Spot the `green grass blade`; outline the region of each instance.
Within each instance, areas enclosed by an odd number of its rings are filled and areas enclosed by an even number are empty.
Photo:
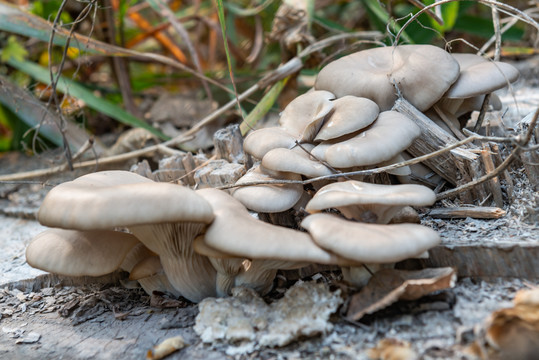
[[[287,82],[289,77],[281,80],[274,84],[271,88],[262,98],[257,104],[253,110],[251,111],[240,125],[241,134],[244,135],[251,129],[255,126],[258,121],[268,112],[275,103],[278,97],[282,91]]]
[[[395,34],[401,30],[401,26],[391,19],[389,13],[383,8],[378,0],[362,0],[362,2],[370,14],[375,17],[376,22],[383,25],[391,22],[391,26]],[[407,42],[413,45],[415,42],[404,30],[401,37]],[[383,31],[387,29],[380,28],[379,30]]]
[[[85,102],[87,106],[99,112],[107,115],[120,122],[133,127],[138,127],[146,129],[154,135],[162,139],[168,139],[165,135],[142,120],[136,117],[114,104],[104,99],[97,97],[89,90],[82,85],[70,79],[64,77],[60,77],[57,84],[57,90],[70,95]],[[46,84],[50,84],[50,74],[48,69],[27,61],[15,61],[11,58],[7,63],[16,69],[29,75],[37,80]]]

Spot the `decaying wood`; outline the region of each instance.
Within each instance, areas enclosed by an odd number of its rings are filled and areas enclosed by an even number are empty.
[[[57,286],[81,286],[91,284],[118,284],[119,286],[121,280],[125,280],[128,278],[128,274],[124,272],[118,271],[113,273],[97,277],[86,276],[76,277],[65,276],[53,274],[48,274],[40,275],[34,278],[17,281],[4,284],[0,284],[2,288],[6,288],[10,290],[15,289],[28,293],[37,291],[41,289]]]
[[[539,149],[534,151],[530,151],[522,152],[520,155],[521,160],[524,165],[525,172],[534,190],[539,190]],[[528,146],[532,147],[533,146],[537,146],[537,140],[532,139],[528,145]]]
[[[448,266],[455,267],[459,277],[472,277],[484,279],[503,278],[512,277],[531,280],[539,278],[539,246],[527,244],[496,244],[495,246],[477,245],[459,245],[453,246],[441,245],[429,250],[429,258],[408,260],[402,264],[402,268],[411,268],[413,264],[423,267],[444,267]]]
[[[481,219],[497,219],[506,215],[506,211],[498,207],[485,207],[476,206],[472,207],[461,207],[441,208],[437,208],[431,209],[428,213],[428,215],[434,218],[448,219],[455,218],[468,218],[466,217]]]
[[[213,140],[215,149],[216,159],[223,159],[229,162],[243,164],[249,167],[251,166],[249,156],[243,151],[243,137],[242,137],[239,125],[235,124],[215,132]]]
[[[507,169],[502,172],[502,176],[505,183],[505,191],[508,201],[511,203],[514,197],[513,193],[514,185],[511,175]],[[490,142],[489,144],[492,151],[492,154],[494,161],[495,166],[498,167],[503,161],[500,152],[500,148],[498,144]]]
[[[501,189],[500,185],[500,181],[498,177],[494,177],[487,182],[486,183],[487,187],[492,195],[495,205],[499,207],[503,207],[503,198]],[[488,143],[485,143],[481,152],[481,155],[485,169],[486,173],[488,174],[492,173],[495,169],[494,161],[491,156],[492,151]]]
[[[479,156],[471,151],[474,149],[473,145],[468,144],[439,155],[438,157],[425,160],[424,164],[430,168],[449,182],[454,185],[460,185],[467,182],[466,179],[473,179],[482,175],[475,173],[481,167],[474,164],[479,162]],[[457,140],[442,129],[407,101],[401,98],[396,101],[393,110],[397,111],[405,115],[415,122],[421,128],[422,135],[406,150],[415,157],[425,155],[444,148],[457,142]]]
[[[185,184],[191,186],[195,186],[194,175],[194,170],[208,161],[207,157],[203,154],[192,155],[190,152],[186,154],[176,155],[162,159],[159,163],[158,170],[153,172],[156,181],[167,182],[173,182],[180,181]]]
[[[212,160],[194,171],[194,181],[198,188],[216,187],[234,183],[242,176],[245,174],[246,170],[244,165],[237,163],[230,163],[225,160],[222,159],[218,160]]]

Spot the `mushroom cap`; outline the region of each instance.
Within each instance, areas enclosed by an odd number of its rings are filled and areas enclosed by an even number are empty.
[[[348,259],[363,263],[386,263],[395,262],[419,255],[441,242],[437,232],[425,226],[414,224],[393,224],[389,225],[367,224],[345,220],[330,214],[320,213],[307,216],[300,225],[307,230],[317,244],[323,248]]]
[[[324,118],[333,108],[335,104],[331,101],[336,96],[327,91],[310,91],[297,97],[288,104],[281,114],[279,121],[280,127],[293,136],[301,142],[309,142],[313,140],[316,134],[322,125]]]
[[[424,206],[431,205],[435,202],[436,197],[433,191],[425,186],[412,184],[391,185],[373,184],[353,180],[334,183],[322,187],[308,203],[305,208],[307,212],[318,212],[325,209],[334,208],[340,210],[342,214],[349,218],[357,220],[364,220],[368,219],[374,222],[385,224],[390,222],[394,215],[404,206]],[[371,220],[369,216],[369,212],[375,214],[376,218]]]
[[[26,261],[31,266],[52,273],[69,276],[100,276],[111,273],[120,268],[122,262],[131,249],[140,243],[136,237],[126,233],[106,230],[84,231],[57,229],[49,229],[34,237],[26,249]]]
[[[248,134],[243,143],[244,151],[258,159],[262,159],[265,154],[270,150],[277,148],[293,148],[296,144],[296,138],[280,127],[269,127],[253,131]]]
[[[268,213],[281,212],[291,208],[300,200],[303,189],[302,184],[265,184],[263,185],[257,185],[238,187],[233,192],[234,198],[241,202],[246,207],[254,211]],[[244,184],[249,182],[256,181],[274,180],[276,178],[271,175],[260,165],[255,165],[242,177],[236,183],[236,185]],[[286,173],[278,173],[280,179],[293,180],[301,180],[301,175],[288,172]]]
[[[163,267],[159,258],[156,254],[155,256],[150,256],[143,259],[136,264],[135,265],[130,272],[129,279],[132,280],[140,280],[140,279],[156,275],[164,272]]]
[[[40,223],[47,226],[71,229],[84,230],[108,229],[116,227],[176,222],[181,221],[193,221],[209,224],[213,218],[211,207],[208,203],[196,195],[194,191],[188,188],[177,185],[165,183],[157,183],[139,175],[125,171],[104,171],[86,175],[71,181],[60,184],[51,190],[45,198],[38,212],[38,219]]]
[[[379,114],[378,118],[369,128],[348,140],[334,144],[326,149],[324,157],[328,164],[337,168],[348,168],[358,166],[374,165],[392,158],[410,146],[415,139],[420,136],[421,130],[414,122],[404,115],[395,111],[386,111]]]
[[[314,139],[316,141],[327,140],[337,138],[360,130],[368,126],[374,122],[379,113],[379,108],[377,104],[370,99],[347,95],[333,101],[334,109],[327,117]]]
[[[509,84],[517,80],[520,74],[518,70],[513,66],[507,63],[495,61],[490,61],[480,56],[473,54],[456,53],[452,55],[460,65],[460,75],[457,80],[443,96],[450,99],[463,98],[467,98],[479,95],[486,94],[504,87]]]
[[[306,206],[307,212],[320,211],[326,209],[359,204],[374,204],[404,206],[408,205],[413,206],[425,206],[432,205],[436,199],[435,193],[427,187],[421,185],[409,184],[387,185],[369,183],[353,180],[338,182],[332,183],[321,188],[309,202]]]
[[[332,174],[332,171],[322,163],[312,158],[308,152],[314,148],[314,145],[308,144],[303,144],[302,147],[297,146],[292,149],[277,148],[269,151],[263,158],[261,164],[264,168],[269,169],[274,171],[287,172],[304,175],[310,178],[328,175]]]
[[[448,53],[442,49],[431,45],[401,45],[394,47],[388,47],[374,48],[357,52],[343,57],[330,63],[321,70],[316,80],[315,89],[331,91],[339,98],[348,95],[368,98],[376,102],[382,111],[389,110],[397,98],[397,92],[393,84],[397,86],[403,97],[421,111],[428,109],[443,95],[459,75],[459,66],[456,60]]]
[[[250,215],[244,206],[237,200],[223,191],[208,188],[196,191],[198,194],[206,199],[214,209],[215,219],[208,228],[204,236],[204,242],[212,249],[237,257],[250,259],[279,260],[301,262],[305,261],[326,264],[341,264],[343,259],[318,247],[307,233],[269,224],[256,219]]]

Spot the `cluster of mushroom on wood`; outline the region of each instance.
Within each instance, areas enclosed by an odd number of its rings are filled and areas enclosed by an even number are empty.
[[[427,250],[439,243],[439,235],[430,228],[415,223],[393,223],[395,215],[405,206],[429,206],[435,202],[435,194],[430,188],[417,184],[374,184],[361,177],[316,182],[307,191],[302,184],[240,186],[230,191],[209,188],[196,190],[174,184],[157,182],[127,171],[104,171],[83,176],[55,187],[47,195],[38,213],[39,222],[52,228],[36,236],[27,248],[26,255],[29,265],[54,273],[72,276],[99,276],[121,269],[130,273],[130,279],[138,282],[149,293],[159,290],[197,302],[207,297],[228,295],[234,286],[250,287],[263,294],[271,290],[278,269],[296,269],[313,263],[340,265],[346,280],[361,287],[369,276],[363,265],[373,269],[413,257],[425,256]],[[423,112],[432,110],[455,119],[465,106],[481,103],[484,95],[516,79],[519,73],[508,64],[488,61],[476,55],[453,55],[431,45],[405,45],[367,50],[346,56],[325,66],[318,76],[314,89],[296,98],[282,111],[278,127],[260,129],[249,133],[244,142],[244,150],[259,161],[236,185],[263,179],[286,179],[299,180],[397,162],[404,150],[421,134],[421,129],[404,115],[390,109],[398,96],[402,96]],[[291,209],[303,209],[310,214],[302,219],[299,230],[267,223],[253,217],[249,210],[262,214],[283,212]],[[496,83],[472,91],[469,82],[476,84],[475,76],[490,68],[491,74],[482,77],[498,78]],[[413,170],[401,167],[395,174],[401,181],[408,182]],[[485,70],[471,70],[480,64]]]

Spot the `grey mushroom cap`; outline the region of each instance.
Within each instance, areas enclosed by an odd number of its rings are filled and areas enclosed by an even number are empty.
[[[414,224],[395,224],[385,225],[360,223],[342,219],[334,215],[323,213],[307,216],[300,225],[307,230],[317,244],[325,249],[348,259],[363,263],[387,263],[396,262],[420,255],[440,243],[440,238],[437,232],[425,226]]]
[[[262,159],[265,154],[269,151],[276,148],[287,148],[289,149],[295,146],[296,142],[296,138],[280,127],[270,127],[252,131],[244,140],[244,151],[258,159]]]
[[[328,140],[340,137],[360,130],[372,124],[379,114],[379,108],[377,104],[370,99],[352,96],[347,95],[333,101],[334,109],[326,118],[322,126],[314,139],[316,141]]]
[[[330,63],[322,69],[318,75],[314,89],[331,91],[339,98],[348,95],[368,98],[376,102],[382,111],[391,109],[397,97],[396,85],[404,98],[421,111],[428,109],[446,92],[459,76],[459,66],[456,60],[448,53],[442,49],[429,45],[401,45],[394,47],[384,47],[365,50],[348,55]]]
[[[141,242],[133,235],[121,232],[104,230],[84,231],[57,229],[49,229],[34,237],[26,249],[26,261],[31,266],[52,273],[69,276],[99,276],[111,273],[119,269],[124,259],[131,250]]]
[[[299,96],[290,102],[283,111],[279,120],[280,127],[296,138],[299,142],[308,142],[312,141],[319,130],[325,117],[333,108],[335,104],[331,101],[336,96],[327,91],[310,91]]]
[[[309,152],[314,148],[314,145],[308,144],[303,144],[301,147],[297,146],[290,150],[281,148],[271,150],[263,157],[261,164],[263,167],[274,171],[287,172],[304,175],[310,178],[328,175],[333,173],[328,167],[311,157]]]
[[[312,262],[326,264],[341,264],[342,258],[326,251],[316,246],[308,234],[303,232],[269,224],[253,218],[242,204],[234,198],[223,191],[208,188],[196,191],[199,195],[205,198],[214,207],[215,219],[208,228],[204,236],[204,242],[211,248],[229,255],[246,259],[277,260],[296,262]]]
[[[495,61],[490,61],[480,56],[472,54],[453,54],[452,56],[460,63],[460,74],[457,80],[444,95],[445,98],[453,99],[460,98],[467,98],[489,93],[504,87],[518,79],[520,74],[518,70],[513,66],[507,63]]]
[[[337,168],[348,168],[358,166],[363,166],[374,165],[389,160],[410,146],[415,139],[420,136],[421,132],[420,128],[411,120],[403,114],[393,111],[386,111],[379,114],[378,118],[369,128],[350,139],[332,145],[327,148],[323,157],[330,166]]]
[[[207,258],[194,253],[192,246],[193,239],[203,232],[205,228],[214,218],[212,207],[192,190],[178,185],[154,182],[139,175],[124,171],[107,171],[86,175],[53,188],[46,197],[39,211],[38,218],[43,225],[76,229],[105,229],[117,227],[126,227],[150,250],[159,255],[164,271],[173,287],[189,300],[197,302],[206,297],[215,295],[215,284],[216,272]]]
[[[254,211],[268,213],[282,212],[291,208],[296,204],[301,197],[303,190],[302,184],[264,184],[262,185],[254,185],[238,187],[233,192],[234,198],[241,202],[246,207]],[[255,165],[241,178],[236,183],[236,185],[244,184],[255,181],[263,181],[279,179],[290,180],[302,180],[300,175],[288,172],[284,173],[274,172],[271,174],[260,165]],[[271,175],[279,175],[276,177]]]
[[[83,230],[111,229],[115,227],[150,224],[167,223],[179,221],[195,221],[205,223],[210,223],[214,217],[209,205],[189,188],[167,183],[158,183],[136,174],[125,171],[103,171],[82,176],[72,181],[63,183],[53,188],[46,196],[38,212],[38,219],[41,224],[52,227]]]
[[[367,183],[353,180],[348,181],[332,183],[321,188],[309,202],[305,208],[309,213],[318,212],[326,209],[335,208],[341,211],[346,217],[359,220],[364,218],[366,212],[373,213],[376,217],[376,223],[388,223],[397,212],[402,208],[406,206],[426,206],[431,205],[435,202],[436,197],[433,191],[425,186],[412,184],[388,185]]]

